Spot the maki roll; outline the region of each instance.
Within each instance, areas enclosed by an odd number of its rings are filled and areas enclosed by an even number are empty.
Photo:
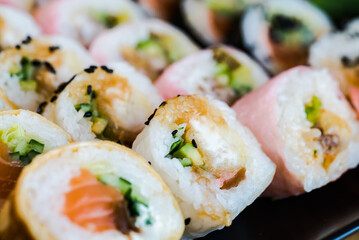
[[[173,19],[174,13],[178,10],[180,2],[180,0],[139,0],[139,2],[144,9],[152,15],[156,16],[163,19],[167,19],[168,20]]]
[[[9,197],[0,213],[0,235],[5,239],[86,239],[90,240],[97,239],[154,239],[159,240],[180,239],[184,228],[184,221],[177,203],[169,189],[157,174],[142,157],[131,150],[114,143],[103,141],[78,143],[55,149],[36,158],[36,160],[23,171],[17,184],[14,193]]]
[[[275,166],[261,150],[259,144],[249,130],[236,121],[234,112],[224,103],[209,97],[194,95],[188,95],[170,99],[163,103],[150,117],[147,122],[148,126],[138,135],[133,145],[133,149],[150,161],[152,166],[162,177],[174,194],[180,206],[185,219],[186,227],[184,237],[194,238],[203,236],[212,231],[231,225],[232,221],[246,206],[250,204],[262,193],[272,180],[275,170]]]
[[[61,85],[57,91],[58,95],[53,96],[45,109],[44,116],[52,120],[66,130],[71,135],[74,140],[79,141],[99,139],[106,139],[119,142],[130,146],[136,136],[142,129],[147,118],[155,108],[162,100],[162,99],[148,78],[137,72],[132,67],[125,63],[114,63],[106,66],[91,66],[75,76],[68,83]]]
[[[101,64],[105,64],[112,61],[125,60],[154,81],[164,69],[170,64],[197,50],[197,46],[186,36],[180,31],[174,27],[160,20],[152,19],[125,24],[112,30],[107,31],[98,36],[90,46],[90,54]]]
[[[317,8],[305,1],[298,1],[290,0],[286,1],[280,0],[274,0],[265,2],[261,5],[249,8],[244,15],[242,23],[242,34],[245,47],[265,66],[267,70],[274,74],[298,65],[307,64],[310,45],[319,37],[328,33],[331,29],[331,24],[327,16]]]
[[[14,187],[18,177],[24,166],[32,162],[33,158],[40,154],[49,150],[69,143],[72,141],[69,135],[59,127],[37,114],[26,110],[12,110],[8,111],[0,111],[0,195],[0,202],[5,199]]]
[[[341,90],[348,96],[349,92],[352,87],[359,87],[359,26],[356,32],[355,22],[353,22],[348,27],[346,31],[330,34],[322,37],[315,43],[314,43],[310,49],[310,63],[313,67],[321,69],[321,68],[325,68],[339,81]]]
[[[54,90],[62,83],[67,81],[76,73],[93,63],[92,59],[83,47],[79,44],[63,37],[39,37],[35,39],[28,37],[19,44],[0,53],[0,86],[5,92],[9,100],[20,108],[35,111],[40,103],[44,101],[52,95]]]
[[[268,80],[268,76],[259,65],[244,53],[234,48],[222,45],[194,53],[186,57],[182,60],[169,66],[159,78],[156,82],[156,86],[166,100],[179,94],[183,95],[194,94],[210,95],[225,102],[230,105],[236,100],[242,96],[263,84]]]
[[[273,182],[266,191],[266,195],[280,197],[295,195],[311,191],[339,178],[345,171],[358,165],[359,143],[359,123],[354,112],[344,96],[339,89],[338,83],[330,76],[326,70],[314,70],[308,67],[298,67],[278,75],[266,84],[243,97],[233,107],[237,114],[238,120],[251,129],[261,145],[263,150],[272,161],[276,163],[277,169]]]
[[[51,1],[37,8],[34,16],[42,28],[45,34],[63,35],[78,40],[86,46],[88,46],[97,34],[98,34],[102,31],[130,21],[142,19],[145,17],[138,5],[129,0],[84,0],[70,0],[72,1],[54,0],[56,1]]]
[[[245,6],[244,2],[240,0],[184,0],[182,3],[182,10],[186,21],[189,26],[200,40],[207,44],[218,43],[225,41],[230,31],[233,30],[233,27],[238,20],[239,16],[238,16],[243,10]]]
[[[0,51],[7,47],[14,46],[24,39],[28,36],[32,36],[34,37],[40,35],[41,31],[37,24],[33,19],[31,15],[25,12],[1,5],[0,8]]]

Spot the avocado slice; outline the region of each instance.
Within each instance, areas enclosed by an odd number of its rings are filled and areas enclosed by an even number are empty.
[[[251,71],[246,67],[242,65],[241,66],[234,70],[231,75],[231,80],[229,84],[232,89],[240,96],[242,96],[253,90],[253,86],[252,75]]]
[[[175,152],[174,152],[172,156],[175,158],[182,159],[181,163],[186,165],[189,166],[190,166],[188,160],[182,160],[185,159],[190,159],[193,165],[196,166],[202,166],[204,163],[200,154],[198,150],[191,144],[193,143],[187,143],[180,148],[180,149]]]

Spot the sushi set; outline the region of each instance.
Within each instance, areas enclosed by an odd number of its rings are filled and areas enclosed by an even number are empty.
[[[359,4],[354,0],[344,0],[333,4],[320,0],[24,0],[0,0],[0,240],[25,239],[148,239],[152,240],[179,239],[342,239],[349,236],[358,237],[359,219],[358,165],[359,161]]]

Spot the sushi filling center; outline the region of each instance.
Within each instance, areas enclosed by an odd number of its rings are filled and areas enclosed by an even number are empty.
[[[348,138],[350,134],[350,130],[346,122],[342,119],[333,113],[329,111],[322,108],[322,104],[318,97],[313,96],[310,102],[305,105],[305,111],[307,119],[312,124],[311,129],[316,129],[320,131],[320,136],[313,139],[315,141],[319,142],[322,149],[321,150],[323,153],[323,159],[322,166],[327,170],[336,157],[339,153],[341,149],[345,147]],[[313,149],[313,157],[316,159],[319,155],[319,149]]]
[[[148,200],[140,193],[139,189],[128,181],[111,173],[94,174],[91,169],[81,169],[80,175],[71,179],[70,182],[71,190],[65,194],[65,204],[63,208],[63,213],[74,223],[82,227],[96,232],[100,232],[108,230],[117,230],[124,234],[128,235],[132,232],[140,232],[140,227],[144,225],[152,225],[152,218],[149,213],[148,206]]]
[[[181,124],[178,128],[171,133],[172,137],[174,141],[172,144],[166,157],[171,159],[175,158],[179,160],[183,167],[188,167],[192,166],[195,171],[207,171],[205,164],[204,158],[199,151],[197,143],[194,138],[190,141],[184,140],[189,138],[186,131],[186,124]],[[242,168],[230,171],[226,171],[219,174],[216,172],[212,174],[218,179],[221,190],[227,190],[238,186],[241,181],[245,179],[246,168],[242,166]]]
[[[254,87],[253,80],[251,72],[248,67],[244,66],[226,52],[220,48],[213,48],[213,59],[216,63],[216,69],[214,78],[216,83],[213,90],[219,95],[223,95],[221,93],[223,90],[227,92],[225,101],[231,105],[235,100],[252,91]]]
[[[121,49],[121,53],[124,57],[124,59],[132,65],[139,70],[143,72],[152,80],[156,80],[166,66],[180,59],[182,56],[181,50],[176,46],[175,41],[171,36],[166,35],[162,35],[154,33],[150,33],[150,36],[146,39],[137,43],[136,47],[125,47]]]
[[[26,135],[25,129],[18,125],[15,125],[5,130],[5,129],[0,131],[1,158],[9,162],[16,162],[16,163],[24,166],[30,163],[37,155],[43,153],[45,145],[38,141]]]
[[[126,12],[122,12],[117,14],[111,14],[104,12],[99,12],[95,10],[94,10],[91,15],[94,20],[98,22],[106,28],[109,29],[121,24],[130,20],[131,18]]]
[[[42,62],[38,60],[31,60],[27,57],[23,57],[18,65],[9,71],[11,76],[17,76],[19,80],[19,84],[22,90],[26,92],[29,91],[44,91],[44,94],[47,95],[53,91],[53,90],[48,83],[51,83],[54,77],[56,72],[52,65],[48,62]]]

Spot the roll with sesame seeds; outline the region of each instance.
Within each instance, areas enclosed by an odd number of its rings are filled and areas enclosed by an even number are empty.
[[[0,5],[0,50],[4,49],[8,47],[14,46],[24,39],[28,36],[35,37],[41,35],[41,30],[30,14],[21,11],[7,6]]]
[[[113,63],[106,66],[91,66],[75,76],[70,82],[60,87],[57,95],[47,104],[44,115],[68,131],[75,140],[79,141],[99,139],[108,139],[114,141],[119,141],[124,144],[131,145],[135,137],[142,129],[147,118],[160,103],[162,99],[148,78],[138,72],[126,63]]]
[[[6,94],[9,100],[20,108],[36,111],[39,104],[51,97],[53,93],[60,84],[69,80],[73,75],[94,62],[83,47],[79,44],[69,39],[61,37],[46,37],[44,36],[33,39],[30,37],[25,38],[22,42],[14,47],[6,49],[0,53],[0,86]]]
[[[38,157],[23,171],[17,184],[14,193],[8,199],[0,213],[0,236],[4,239],[14,239],[91,240],[105,239],[110,240],[177,240],[181,238],[184,228],[184,220],[177,202],[167,186],[160,177],[140,155],[121,145],[106,141],[93,141],[73,144],[58,148]]]
[[[107,62],[123,60],[126,61],[145,74],[152,80],[156,80],[160,73],[170,64],[198,50],[198,48],[183,32],[171,25],[158,19],[149,19],[125,24],[111,30],[106,31],[99,35],[93,42],[90,47],[90,54],[101,64],[106,64]]]
[[[31,163],[36,156],[52,149],[72,142],[71,136],[58,126],[49,121],[38,114],[24,110],[11,110],[9,111],[0,111],[0,202],[5,199],[13,188],[23,167]]]
[[[346,171],[357,166],[359,162],[359,123],[355,113],[340,90],[338,84],[326,70],[317,70],[306,67],[297,67],[281,74],[239,100],[232,108],[236,111],[237,117],[244,125],[250,128],[260,143],[263,150],[278,167],[272,183],[265,192],[266,196],[281,197],[297,195],[317,189],[337,179]]]
[[[203,236],[212,231],[231,225],[232,221],[246,206],[250,204],[262,193],[272,180],[275,170],[275,166],[261,150],[259,144],[249,130],[236,120],[234,112],[223,102],[208,97],[196,95],[187,95],[170,99],[163,103],[150,117],[145,128],[137,137],[132,148],[151,162],[151,166],[158,172],[173,192],[180,206],[186,222],[186,228],[184,236],[193,238]]]
[[[265,68],[272,73],[276,74],[280,72],[296,66],[308,64],[309,48],[315,40],[331,31],[332,25],[328,17],[319,9],[307,1],[303,1],[289,0],[285,1],[281,0],[273,0],[269,1],[263,1],[262,5],[253,6],[245,11],[241,27],[244,45]]]
[[[56,35],[63,35],[77,40],[87,47],[98,34],[106,29],[110,29],[123,23],[146,18],[143,12],[137,4],[130,0],[76,0],[67,1],[55,0],[47,3],[38,8],[34,13],[35,17],[45,34]]]

